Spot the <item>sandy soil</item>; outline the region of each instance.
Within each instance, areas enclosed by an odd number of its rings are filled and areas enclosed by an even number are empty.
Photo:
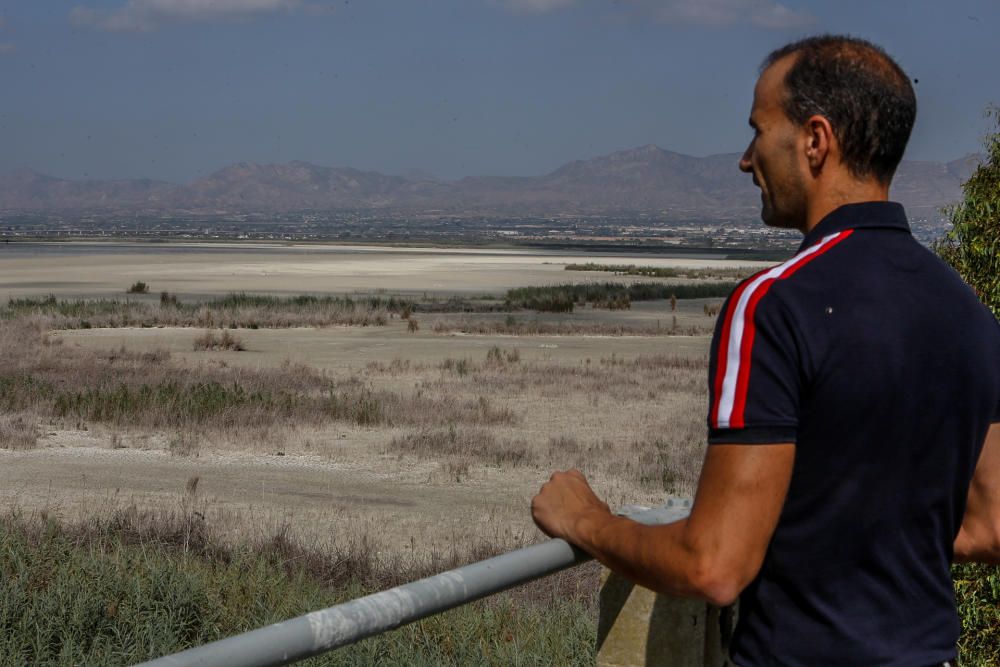
[[[178,294],[182,299],[224,294],[233,291],[280,294],[370,292],[376,290],[431,295],[499,293],[512,287],[570,282],[603,281],[611,277],[605,272],[566,272],[563,267],[570,263],[632,264],[654,266],[740,266],[765,267],[769,263],[689,258],[669,258],[653,255],[597,255],[563,254],[551,251],[396,248],[352,246],[247,246],[192,244],[61,244],[54,246],[33,243],[33,248],[0,246],[0,298],[47,295],[51,293],[61,297],[124,297],[124,290],[138,279],[147,283],[154,294],[164,291]]]

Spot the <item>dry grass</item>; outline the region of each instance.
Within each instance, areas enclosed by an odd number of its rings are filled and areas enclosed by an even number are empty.
[[[0,308],[0,319],[30,322],[45,330],[59,329],[143,327],[171,326],[209,328],[266,328],[321,327],[339,325],[362,326],[380,326],[386,324],[391,314],[403,308],[402,303],[393,298],[370,297],[361,299],[346,297],[322,297],[302,296],[285,298],[240,294],[234,294],[200,303],[183,304],[173,295],[163,293],[158,300],[58,300],[54,296],[38,299],[11,299],[5,308]]]
[[[344,481],[358,468],[364,485],[370,479],[372,498],[335,500],[350,515],[331,520],[329,501],[303,501],[288,489],[331,493],[292,468],[286,469],[281,494],[265,501],[262,485],[258,509],[243,507],[242,488],[228,489],[213,477],[217,459],[171,461],[205,477],[202,493],[196,476],[175,478],[175,489],[187,488],[178,509],[160,490],[137,484],[126,503],[146,503],[147,509],[102,503],[97,515],[85,509],[62,531],[83,548],[139,547],[146,553],[181,552],[212,563],[229,564],[248,543],[253,553],[333,586],[360,581],[365,587],[383,588],[521,547],[540,538],[527,515],[527,498],[552,469],[580,468],[610,505],[660,502],[666,493],[691,494],[703,459],[706,359],[665,355],[564,360],[539,360],[537,353],[495,346],[473,355],[436,361],[387,358],[360,368],[324,371],[305,366],[247,368],[225,364],[212,352],[180,358],[163,351],[95,350],[61,344],[29,317],[28,321],[0,322],[0,414],[19,414],[32,427],[41,420],[56,430],[102,425],[111,432],[112,447],[132,446],[150,432],[173,454],[190,457],[210,448],[253,452],[256,443],[290,457],[272,465],[309,465],[315,454],[338,466],[336,479]],[[511,592],[520,613],[574,599],[592,611],[598,587],[598,567],[588,565]],[[426,485],[412,508],[397,499],[413,497],[416,485]],[[296,430],[313,439],[312,446],[296,443]],[[552,659],[552,664],[580,664],[575,660]]]
[[[435,562],[380,555],[369,541],[352,542],[339,539],[322,549],[301,545],[281,529],[257,540],[230,545],[220,543],[197,511],[175,516],[150,515],[131,509],[73,524],[42,517],[0,516],[0,566],[5,594],[0,600],[0,653],[3,664],[88,665],[134,664],[337,604],[379,589],[456,565],[447,558]],[[595,567],[584,567],[570,574],[551,577],[548,587],[531,584],[301,663],[307,665],[412,665],[521,664],[528,655],[533,664],[590,664],[594,657],[597,578]]]
[[[166,351],[138,353],[124,349],[102,352],[61,345],[34,324],[4,323],[0,326],[0,409],[54,420],[63,427],[76,428],[99,422],[119,429],[142,428],[168,432],[172,450],[181,453],[197,451],[193,443],[205,434],[214,434],[236,442],[246,438],[256,441],[279,438],[293,428],[343,422],[369,427],[407,425],[428,428],[451,424],[506,425],[517,423],[518,414],[480,393],[434,396],[419,391],[395,391],[377,387],[354,376],[332,377],[313,368],[291,365],[262,369],[232,367],[217,361],[191,365],[174,362]]]
[[[408,377],[423,377],[422,391],[443,397],[475,391],[498,399],[518,396],[521,418],[517,425],[486,428],[457,427],[412,429],[393,436],[385,446],[385,452],[442,462],[459,480],[468,474],[461,466],[491,466],[503,469],[531,467],[546,469],[575,467],[607,479],[617,479],[639,491],[685,494],[694,490],[705,449],[704,410],[707,359],[657,355],[626,359],[614,356],[576,364],[521,361],[517,351],[493,347],[479,361],[469,358],[447,359],[436,366],[440,374],[436,380],[429,379],[434,367],[402,361],[367,366],[369,374],[383,374],[398,381]]]
[[[58,428],[83,428],[100,423],[116,432],[120,447],[123,433],[138,431],[165,433],[165,447],[179,455],[197,454],[205,444],[244,447],[253,442],[283,451],[296,431],[341,423],[376,431],[372,442],[385,453],[440,462],[453,478],[463,480],[483,466],[505,469],[576,467],[644,492],[667,491],[682,493],[692,490],[703,455],[706,360],[665,355],[561,362],[523,361],[517,349],[491,348],[480,358],[452,358],[435,365],[398,359],[368,365],[361,374],[351,371],[335,373],[289,364],[265,369],[231,366],[213,359],[193,364],[173,360],[167,352],[97,351],[59,344],[33,324],[0,323],[0,410],[22,416],[4,423],[10,441],[32,446],[32,426],[45,419]]]
[[[538,464],[539,454],[522,439],[513,440],[498,438],[495,434],[481,428],[457,428],[451,426],[446,429],[423,429],[409,432],[393,438],[388,444],[386,449],[387,453],[407,454],[434,459],[446,459],[450,465],[467,464],[472,463],[502,467],[511,467]]]
[[[661,323],[635,322],[610,322],[576,321],[570,319],[555,321],[509,317],[505,319],[454,317],[438,319],[433,326],[433,332],[442,334],[455,333],[488,335],[493,334],[517,336],[534,335],[547,335],[654,336],[677,335],[691,336],[710,334],[713,329],[713,325],[679,325],[675,317]]]
[[[241,339],[225,328],[220,336],[211,331],[207,331],[195,338],[193,344],[193,349],[197,351],[216,350],[245,351],[246,347]]]
[[[403,551],[386,548],[375,531],[365,530],[345,532],[319,539],[300,536],[286,522],[265,530],[235,534],[209,520],[205,501],[197,496],[197,476],[189,480],[187,496],[172,508],[144,509],[133,504],[111,508],[81,520],[67,521],[50,516],[45,510],[27,515],[15,507],[0,515],[0,529],[13,526],[24,532],[30,542],[38,543],[54,531],[74,544],[100,552],[119,546],[135,546],[155,552],[183,553],[223,566],[236,562],[242,554],[251,553],[280,565],[290,574],[303,573],[326,586],[334,588],[360,584],[364,589],[383,590],[527,546],[535,541],[522,535],[497,533],[462,542],[452,542],[445,548]],[[595,610],[601,568],[595,563],[590,563],[511,590],[519,604],[543,607],[556,601],[577,601]]]
[[[33,449],[36,445],[40,434],[36,420],[33,415],[15,414],[0,415],[0,447],[13,450]]]

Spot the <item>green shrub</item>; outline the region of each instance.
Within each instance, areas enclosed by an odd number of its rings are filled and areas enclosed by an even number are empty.
[[[963,564],[954,566],[952,572],[962,629],[959,643],[960,655],[960,664],[983,666],[991,666],[1000,665],[1000,573],[995,566],[976,564]]]
[[[1000,316],[1000,107],[994,107],[986,113],[997,122],[997,128],[986,137],[986,158],[964,185],[962,202],[948,211],[952,227],[938,247],[939,254],[958,271],[996,315]]]
[[[127,289],[127,293],[138,294],[145,294],[149,292],[149,286],[145,282],[141,281],[136,281]]]
[[[958,271],[995,315],[1000,316],[1000,108],[993,107],[986,114],[997,122],[997,128],[986,137],[986,158],[964,185],[962,202],[948,211],[952,228],[937,246],[938,253]],[[971,665],[1000,665],[1000,571],[997,567],[977,564],[964,564],[953,567],[957,603],[962,624],[959,663]]]

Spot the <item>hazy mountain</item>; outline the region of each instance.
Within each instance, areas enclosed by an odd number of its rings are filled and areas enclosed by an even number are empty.
[[[262,165],[251,163],[240,163],[227,167],[176,191],[175,205],[190,208],[262,209],[270,210],[309,209],[326,209],[343,207],[378,208],[392,203],[407,181],[401,177],[389,176],[375,172],[365,172],[348,168],[329,168],[298,161],[286,164]]]
[[[446,182],[420,172],[397,176],[348,168],[325,167],[299,161],[283,164],[236,163],[183,186],[150,180],[78,181],[58,179],[23,169],[0,176],[0,210],[47,211],[127,209],[150,211],[191,210],[220,211],[270,211],[351,209],[446,210],[488,214],[614,213],[649,212],[676,218],[724,217],[728,218],[755,217],[759,210],[759,190],[737,168],[739,153],[694,158],[651,145],[569,163],[540,177],[468,177]],[[972,173],[980,158],[973,155],[951,162],[905,161],[900,167],[891,195],[905,204],[913,215],[932,216],[942,206],[960,199],[960,183]]]
[[[118,180],[67,180],[55,178],[26,169],[0,174],[0,210],[53,210],[111,208],[130,206],[153,208],[170,206],[177,186],[169,183],[144,179]]]

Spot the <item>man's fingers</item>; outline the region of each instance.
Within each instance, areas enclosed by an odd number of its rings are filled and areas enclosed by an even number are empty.
[[[550,477],[550,482],[554,481],[561,477],[573,477],[583,481],[587,481],[584,475],[580,470],[574,468],[563,471],[554,471]]]

